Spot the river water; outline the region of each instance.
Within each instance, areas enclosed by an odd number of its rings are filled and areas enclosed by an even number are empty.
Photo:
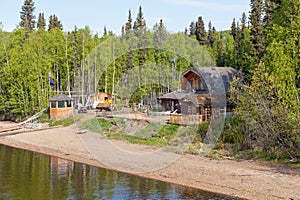
[[[116,172],[87,165],[65,160],[59,158],[41,154],[0,145],[0,200],[24,200],[28,199],[33,200],[55,200],[66,199],[73,200],[82,199],[86,200],[95,199],[233,199],[233,198],[177,185],[140,177],[123,173]]]

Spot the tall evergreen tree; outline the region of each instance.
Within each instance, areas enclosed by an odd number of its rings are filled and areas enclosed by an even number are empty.
[[[35,9],[33,0],[25,0],[20,12],[20,17],[21,19],[20,26],[24,28],[26,33],[27,33],[34,29],[35,27],[35,17],[33,13]]]
[[[247,26],[247,17],[245,13],[246,12],[243,12],[241,20],[241,32],[245,31],[244,30]]]
[[[196,35],[196,26],[194,21],[193,20],[190,24],[189,29],[189,36],[193,36]]]
[[[200,17],[199,15],[198,20],[196,24],[196,37],[199,42],[200,45],[206,45],[207,43],[207,34],[205,30],[205,26],[201,15]]]
[[[132,30],[132,21],[131,10],[129,10],[128,15],[128,19],[126,23],[125,24],[125,30],[126,38],[128,38],[130,33]]]
[[[38,29],[44,29],[45,31],[46,25],[46,21],[44,17],[44,13],[39,13],[38,21],[37,26]]]
[[[136,20],[134,24],[134,31],[135,35],[140,36],[142,36],[146,31],[146,22],[143,15],[142,9],[141,5],[139,8],[139,12],[138,12]]]
[[[141,85],[141,78],[140,76],[142,67],[145,63],[146,62],[147,50],[147,42],[146,26],[146,22],[143,15],[142,8],[140,5],[136,20],[134,24],[134,32],[135,34],[138,38],[138,46],[139,48],[137,52],[138,64],[138,82],[139,88]]]
[[[103,38],[107,37],[107,30],[106,26],[104,26],[103,33]]]
[[[49,31],[50,31],[55,28],[57,28],[61,30],[63,29],[62,26],[61,22],[59,21],[57,16],[55,15],[50,15],[49,19],[48,30]]]
[[[211,21],[209,21],[208,28],[208,43],[210,47],[212,47],[215,41],[215,35],[216,31],[214,26],[213,28],[212,25]]]
[[[123,40],[125,37],[125,29],[124,24],[121,29],[121,39]]]
[[[231,25],[231,29],[230,33],[233,37],[236,42],[237,39],[237,35],[238,35],[236,22],[234,17],[233,20],[233,21]]]
[[[263,10],[263,0],[251,0],[250,7],[251,5],[250,18],[250,35],[252,47],[251,54],[255,59],[255,62],[257,65],[262,58],[264,54],[265,49],[264,38],[264,32],[262,20]]]

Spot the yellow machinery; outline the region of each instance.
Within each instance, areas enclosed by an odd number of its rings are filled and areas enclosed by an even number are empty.
[[[112,97],[107,94],[108,93],[102,92],[100,92],[95,96],[94,103],[96,105],[96,109],[101,111],[105,110],[106,111],[111,111],[112,109],[113,102],[114,98],[110,98]]]

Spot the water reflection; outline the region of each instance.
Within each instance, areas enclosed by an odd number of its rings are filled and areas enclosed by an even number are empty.
[[[0,145],[0,199],[18,199],[22,200],[27,199],[49,199],[53,200],[60,199],[128,199],[233,199],[231,198],[205,192],[199,190],[139,177],[98,168],[83,164],[69,161],[55,157],[40,154],[8,147]]]

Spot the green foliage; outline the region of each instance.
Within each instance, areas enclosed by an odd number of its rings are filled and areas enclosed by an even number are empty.
[[[236,103],[235,116],[227,123],[228,129],[223,137],[223,142],[227,142],[235,144],[237,149],[243,150],[248,149],[254,149],[258,151],[264,151],[276,155],[276,158],[280,159],[288,157],[291,159],[299,158],[300,132],[299,126],[300,122],[298,117],[294,117],[295,112],[294,109],[289,107],[279,98],[280,94],[280,86],[276,84],[276,81],[267,73],[263,63],[255,71],[252,80],[251,86],[244,85],[237,80],[233,83],[233,87],[231,88],[232,100]]]
[[[208,129],[209,129],[210,122],[208,121],[206,121],[198,125],[197,130],[197,134],[194,140],[194,142],[202,142],[205,137],[206,137]]]

